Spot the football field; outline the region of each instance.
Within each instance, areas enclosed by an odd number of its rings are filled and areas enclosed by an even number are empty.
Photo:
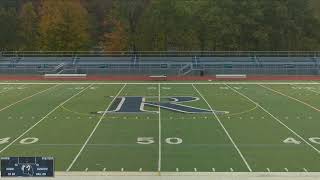
[[[0,157],[19,156],[46,156],[55,158],[55,166],[57,171],[153,172],[320,172],[320,84],[314,83],[288,83],[213,83],[136,83],[0,83]]]

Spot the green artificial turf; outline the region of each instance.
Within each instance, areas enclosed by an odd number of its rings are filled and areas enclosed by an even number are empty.
[[[314,83],[296,84],[285,83],[279,84],[259,84],[240,82],[243,84],[193,84],[163,83],[159,84],[155,83],[131,84],[122,83],[114,84],[45,84],[16,84],[4,83],[0,84],[0,157],[15,156],[46,156],[55,157],[56,171],[123,171],[208,172],[246,172],[250,171],[255,172],[286,172],[320,171],[320,85]],[[144,109],[155,112],[133,113],[107,113],[103,116],[97,112],[104,112],[116,98],[116,97],[137,96],[146,97],[146,100],[167,102],[169,96],[190,96],[200,98],[196,101],[184,103],[184,105],[210,110],[230,112],[228,114],[202,113],[197,114],[176,112],[162,108],[150,107]]]

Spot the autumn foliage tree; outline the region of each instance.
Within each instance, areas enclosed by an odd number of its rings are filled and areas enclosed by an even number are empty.
[[[86,10],[78,0],[44,0],[42,4],[40,13],[41,17],[39,26],[40,40],[40,50],[61,51],[75,51],[84,50],[88,48],[90,44],[89,23],[88,14]]]
[[[319,0],[0,0],[0,49],[11,50],[45,50],[56,51],[103,50],[116,51],[120,50],[133,51],[165,51],[169,50],[186,51],[196,50],[205,51],[302,51],[318,51],[320,47],[320,5]]]
[[[128,36],[124,26],[120,21],[115,20],[111,20],[110,23],[108,23],[107,27],[109,27],[110,31],[105,33],[104,36],[102,43],[103,49],[106,51],[123,51],[127,50],[128,46]]]

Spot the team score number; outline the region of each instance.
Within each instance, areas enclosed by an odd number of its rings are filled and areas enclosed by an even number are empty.
[[[285,139],[283,142],[287,144],[294,144],[298,145],[302,143],[301,141],[296,139],[292,137],[288,137],[290,138]],[[320,145],[320,137],[312,137],[308,139],[311,143],[318,144]]]
[[[34,137],[29,137],[27,138],[22,139],[18,142],[21,144],[26,144],[24,145],[33,144],[39,141],[39,139]],[[8,143],[10,143],[10,141],[11,137],[6,137],[4,138],[0,138],[0,145]]]
[[[138,137],[137,140],[137,144],[147,145],[152,144],[156,143],[155,142],[154,137]],[[167,144],[176,145],[184,143],[182,142],[184,141],[180,138],[176,137],[169,137],[171,138],[166,138],[165,141]]]

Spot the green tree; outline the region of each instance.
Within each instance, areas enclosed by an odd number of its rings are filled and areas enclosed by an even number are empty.
[[[6,9],[10,8],[17,9],[19,5],[19,1],[18,3],[19,0],[1,0],[0,3],[0,8],[4,8]]]
[[[38,17],[35,11],[33,4],[31,2],[27,2],[29,3],[24,4],[20,13],[19,18],[19,33],[21,40],[22,47],[20,47],[24,50],[37,50],[37,46],[36,42],[38,38],[38,23],[39,25]]]
[[[95,48],[100,46],[99,45],[101,44],[100,41],[104,42],[104,36],[106,32],[106,26],[108,25],[109,19],[106,19],[106,14],[108,14],[109,15],[112,8],[112,6],[113,0],[82,0],[83,5],[87,10],[89,15],[90,27],[90,32],[92,44]]]
[[[18,45],[17,41],[18,41],[17,33],[18,23],[16,10],[12,8],[7,9],[3,8],[0,8],[0,50],[18,50]]]
[[[123,25],[127,33],[128,45],[129,50],[135,51],[138,50],[137,45],[139,40],[139,36],[138,29],[142,19],[142,17],[150,3],[151,0],[114,0],[113,5],[113,10],[111,11],[111,15],[110,20],[115,19],[121,22]]]
[[[178,16],[176,12],[176,1],[166,0],[153,0],[143,16],[143,20],[140,23],[139,35],[140,35],[138,39],[140,40],[139,45],[139,49],[148,50],[155,50],[159,51],[172,50],[177,50],[177,41],[178,37],[176,36],[178,31],[182,31],[177,26],[178,20],[177,22]]]

